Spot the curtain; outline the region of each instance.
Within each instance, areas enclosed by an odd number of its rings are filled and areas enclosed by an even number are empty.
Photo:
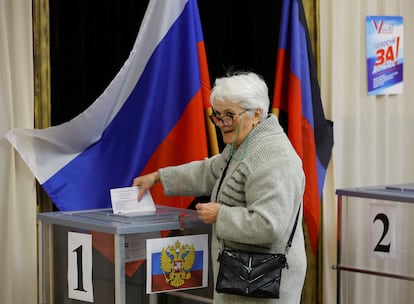
[[[336,189],[406,183],[414,183],[414,143],[412,133],[414,129],[414,106],[413,99],[414,93],[413,80],[414,64],[413,60],[414,44],[410,34],[414,29],[414,3],[410,0],[387,1],[383,0],[356,0],[342,1],[320,0],[320,32],[321,86],[325,112],[328,118],[334,121],[334,130],[335,140],[333,153],[325,185],[323,209],[323,291],[324,303],[336,303],[336,271],[331,268],[337,261],[337,198],[335,194]],[[366,74],[365,19],[366,15],[389,15],[403,16],[404,20],[404,92],[400,95],[368,96]],[[410,238],[410,231],[407,232],[402,238]],[[354,284],[367,284],[362,281]],[[355,303],[350,298],[348,303]],[[365,290],[363,286],[358,290]]]
[[[37,298],[37,269],[36,240],[36,209],[35,182],[32,174],[14,150],[2,136],[12,127],[33,128],[33,62],[32,31],[32,2],[28,0],[21,1],[7,0],[0,0],[0,104],[1,108],[0,115],[0,174],[0,257],[2,274],[0,278],[0,303],[35,303]]]

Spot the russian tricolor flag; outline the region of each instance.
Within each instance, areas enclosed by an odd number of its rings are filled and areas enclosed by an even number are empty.
[[[284,127],[297,153],[301,157],[306,178],[306,184],[303,202],[304,206],[304,215],[313,252],[316,253],[320,221],[320,202],[327,167],[330,159],[333,142],[333,129],[332,122],[326,120],[322,106],[316,70],[302,0],[284,0],[282,6],[281,21],[277,59],[273,107],[273,112],[277,114],[281,123]]]
[[[189,235],[174,237],[147,239],[146,243],[147,257],[147,271],[146,288],[148,293],[155,293],[207,287],[208,283],[208,234],[197,234],[195,235]]]
[[[44,129],[13,129],[5,136],[19,153],[55,204],[61,210],[75,210],[111,207],[109,189],[119,187],[130,186],[134,177],[168,165],[173,165],[208,157],[207,128],[214,135],[214,128],[206,119],[206,112],[209,107],[210,82],[198,9],[196,0],[178,0],[170,1],[150,0],[136,41],[128,59],[117,75],[100,97],[86,110],[74,119],[61,125]],[[160,186],[152,191],[155,203],[167,205],[177,205],[178,199],[164,198]],[[187,207],[193,198],[181,198],[179,207]]]
[[[188,271],[188,278],[183,279],[183,283],[179,286],[175,286],[169,283],[167,276],[172,273],[166,273],[160,268],[161,253],[157,252],[152,254],[151,292],[161,292],[184,289],[188,289],[195,288],[204,287],[203,282],[203,272],[204,260],[203,262],[204,255],[204,251],[195,251],[195,262]]]

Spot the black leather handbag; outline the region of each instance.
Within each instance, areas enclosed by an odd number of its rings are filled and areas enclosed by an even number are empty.
[[[219,255],[218,260],[220,264],[216,287],[217,292],[237,295],[249,297],[266,298],[279,298],[279,292],[282,273],[282,269],[287,268],[288,270],[288,265],[286,255],[288,250],[291,246],[292,241],[297,225],[300,209],[299,208],[293,228],[286,247],[286,254],[279,253],[275,254],[251,252],[231,249],[223,249]]]

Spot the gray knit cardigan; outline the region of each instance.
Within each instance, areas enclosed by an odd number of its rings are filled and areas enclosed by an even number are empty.
[[[219,266],[217,260],[218,254],[222,246],[260,252],[283,253],[294,224],[295,218],[302,201],[305,184],[305,179],[301,161],[279,123],[277,117],[271,114],[253,129],[233,155],[230,146],[225,147],[222,153],[207,159],[173,167],[159,169],[160,179],[166,195],[210,196],[212,201],[220,202],[222,205],[218,213],[217,220],[213,227],[211,250],[213,265],[214,282],[215,282]],[[218,293],[214,293],[214,304],[269,303],[300,303],[306,268],[306,257],[302,224],[302,212],[301,212],[291,248],[287,256],[289,268],[282,271],[280,299],[266,299],[250,298]],[[228,161],[230,162],[220,189],[218,187],[222,173]]]

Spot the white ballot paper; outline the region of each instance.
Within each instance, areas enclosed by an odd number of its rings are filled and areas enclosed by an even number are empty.
[[[113,213],[117,214],[149,212],[152,211],[156,211],[155,205],[151,195],[149,191],[146,192],[140,202],[137,198],[139,187],[124,187],[122,188],[118,188],[110,189],[111,201],[112,205]]]

